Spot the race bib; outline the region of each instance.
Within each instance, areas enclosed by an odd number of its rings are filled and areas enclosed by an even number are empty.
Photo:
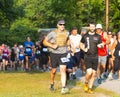
[[[36,54],[40,54],[42,52],[38,51],[37,50]]]
[[[47,48],[43,48],[43,52],[47,52],[49,50]]]
[[[67,58],[65,57],[64,57],[62,58],[61,59],[61,60],[63,63],[71,61]]]
[[[4,56],[8,56],[8,54],[3,54]]]
[[[117,56],[120,56],[120,49],[118,53],[119,55]]]
[[[2,59],[2,56],[0,56],[0,59]]]
[[[30,48],[26,48],[26,51],[29,52],[32,50]]]
[[[23,54],[20,54],[20,56],[23,56]]]

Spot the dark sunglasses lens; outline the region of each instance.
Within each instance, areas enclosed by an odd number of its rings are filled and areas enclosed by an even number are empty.
[[[66,24],[59,24],[60,26],[64,25],[63,26]]]

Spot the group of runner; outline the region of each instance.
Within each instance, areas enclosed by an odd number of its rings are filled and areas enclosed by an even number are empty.
[[[21,45],[13,44],[15,45],[11,48],[7,45],[6,44],[2,44],[0,47],[0,70],[3,71],[9,70],[13,71],[18,70],[25,71],[29,71],[33,69],[34,70],[41,70],[43,72],[47,70],[49,59],[49,55],[48,57],[49,53],[47,47],[43,46],[42,42],[38,41],[35,43],[32,42],[29,36],[25,39],[27,40]]]
[[[52,31],[46,35],[43,36],[40,42],[36,42],[35,45],[31,40],[29,36],[27,37],[25,42],[21,45],[17,46],[17,44],[15,44],[10,50],[10,47],[4,44],[3,43],[0,47],[0,70],[6,71],[8,68],[8,64],[10,64],[10,69],[15,71],[18,67],[22,70],[29,71],[34,68],[32,68],[33,65],[35,70],[40,70],[41,67],[43,71],[46,71],[47,66],[52,68],[51,71],[50,76],[51,80],[50,89],[52,91],[54,91],[55,79],[55,77],[57,70],[58,65],[60,69],[62,87],[61,92],[63,94],[68,93],[69,90],[66,83],[68,79],[76,79],[76,72],[79,67],[85,74],[85,80],[84,91],[89,93],[92,94],[93,92],[92,88],[96,77],[98,80],[99,85],[100,84],[106,79],[112,79],[112,75],[116,73],[117,71],[119,81],[120,79],[120,30],[115,36],[115,33],[109,32],[105,32],[103,29],[101,24],[99,24],[95,25],[94,23],[90,23],[88,28],[90,28],[88,30],[82,29],[80,34],[78,33],[78,29],[74,26],[70,32],[68,32],[65,28],[65,21],[60,19],[57,23],[57,28]]]
[[[49,33],[48,34],[45,38],[43,42],[43,44],[49,48],[50,50],[50,57],[52,69],[51,72],[51,81],[50,90],[53,91],[54,91],[54,87],[55,83],[54,81],[55,79],[55,75],[57,70],[57,66],[60,66],[61,80],[62,87],[61,92],[63,94],[67,93],[69,90],[66,85],[66,81],[71,77],[74,79],[76,79],[76,71],[79,67],[84,73],[85,71],[85,80],[84,91],[88,93],[92,94],[93,92],[92,88],[94,83],[95,78],[97,77],[99,85],[100,84],[107,78],[110,79],[112,79],[112,75],[116,72],[118,73],[118,79],[120,79],[120,68],[119,61],[120,63],[119,55],[120,57],[119,50],[120,52],[119,42],[120,32],[116,35],[110,32],[108,32],[108,33],[104,31],[101,24],[99,24],[95,25],[94,23],[90,23],[88,28],[89,28],[88,32],[86,34],[86,30],[82,30],[80,34],[78,34],[78,30],[75,26],[68,34],[68,31],[65,30],[65,21],[63,20],[59,20],[57,23],[57,29],[54,30]]]

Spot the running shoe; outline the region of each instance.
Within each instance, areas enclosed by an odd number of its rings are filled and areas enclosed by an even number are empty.
[[[98,84],[101,84],[102,82],[102,78],[98,78]]]
[[[88,84],[85,83],[84,87],[84,91],[87,92],[89,88],[88,89]]]
[[[72,76],[73,79],[76,79],[76,75],[74,73]]]
[[[62,88],[61,90],[61,94],[65,94],[69,93],[69,89],[65,87],[66,88]]]
[[[93,94],[93,93],[92,89],[88,89],[87,93],[92,94]]]
[[[113,74],[110,72],[108,76],[108,80],[113,80]]]
[[[50,91],[54,91],[54,85],[52,84],[50,84]]]

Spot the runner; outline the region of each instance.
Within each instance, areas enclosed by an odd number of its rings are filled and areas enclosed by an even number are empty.
[[[11,49],[10,58],[10,64],[11,70],[15,70],[15,60],[17,55],[16,54],[14,48]]]
[[[111,51],[112,57],[114,60],[114,70],[115,72],[118,71],[118,80],[120,80],[120,30],[117,34],[117,38],[113,44],[111,48]]]
[[[99,35],[95,33],[95,25],[94,23],[90,23],[89,28],[89,32],[83,36],[80,43],[80,47],[85,53],[85,59],[86,71],[85,80],[84,91],[89,93],[91,94],[93,93],[92,88],[95,78],[97,68],[98,64],[98,47],[102,47],[103,45],[101,39]]]
[[[44,45],[42,40],[41,45],[41,52],[42,56],[41,57],[41,62],[40,60],[43,71],[44,73],[46,71],[48,66],[49,56],[48,48],[45,46]],[[44,39],[46,35],[44,35],[43,37],[43,41]]]
[[[101,84],[105,78],[104,78],[106,66],[108,51],[107,44],[109,44],[109,41],[107,33],[102,30],[102,25],[101,24],[97,24],[96,27],[96,33],[100,35],[101,37],[101,39],[104,44],[105,45],[101,48],[98,47],[98,66],[97,73],[98,79],[98,83]]]
[[[84,51],[82,49],[80,52],[80,69],[82,70],[82,74],[85,74],[86,70],[84,58]],[[82,28],[80,35],[81,33],[82,38],[87,32],[87,30],[83,29]]]
[[[24,71],[25,70],[24,63],[25,58],[23,45],[20,45],[19,48],[18,59],[21,72],[22,71]]]
[[[40,69],[40,65],[41,55],[42,57],[41,52],[41,47],[39,42],[37,41],[35,44],[35,59],[36,69],[39,70]]]
[[[80,41],[82,37],[79,33],[78,35],[78,29],[75,27],[74,27],[71,32],[71,35],[69,37],[70,42],[71,50],[73,54],[73,60],[76,61],[73,68],[73,75],[72,75],[74,80],[75,78],[76,80],[76,71],[80,64]]]
[[[51,73],[51,81],[50,90],[53,91],[54,89],[54,82],[55,76],[57,69],[58,64],[60,66],[61,80],[62,87],[61,92],[63,94],[68,93],[68,88],[66,86],[66,65],[67,59],[66,61],[67,51],[67,44],[66,42],[69,34],[68,31],[65,30],[65,21],[63,20],[59,20],[57,23],[57,29],[54,30],[49,33],[45,38],[43,42],[44,45],[50,48],[50,56],[52,68]]]
[[[10,53],[8,48],[7,45],[5,45],[2,53],[2,57],[3,67],[3,71],[6,71],[7,69],[7,67],[9,59],[9,55]]]
[[[106,68],[106,74],[107,80],[112,80],[113,79],[114,67],[113,60],[110,50],[113,44],[116,39],[116,35],[114,33],[110,32],[108,32],[108,36],[110,40],[110,44],[108,46],[108,55],[107,59],[108,57]]]
[[[25,52],[24,51],[25,55],[25,67],[26,71],[30,71],[30,64],[29,60],[32,56],[33,52],[34,44],[30,39],[29,35],[27,38],[27,41],[24,42],[24,46]]]

